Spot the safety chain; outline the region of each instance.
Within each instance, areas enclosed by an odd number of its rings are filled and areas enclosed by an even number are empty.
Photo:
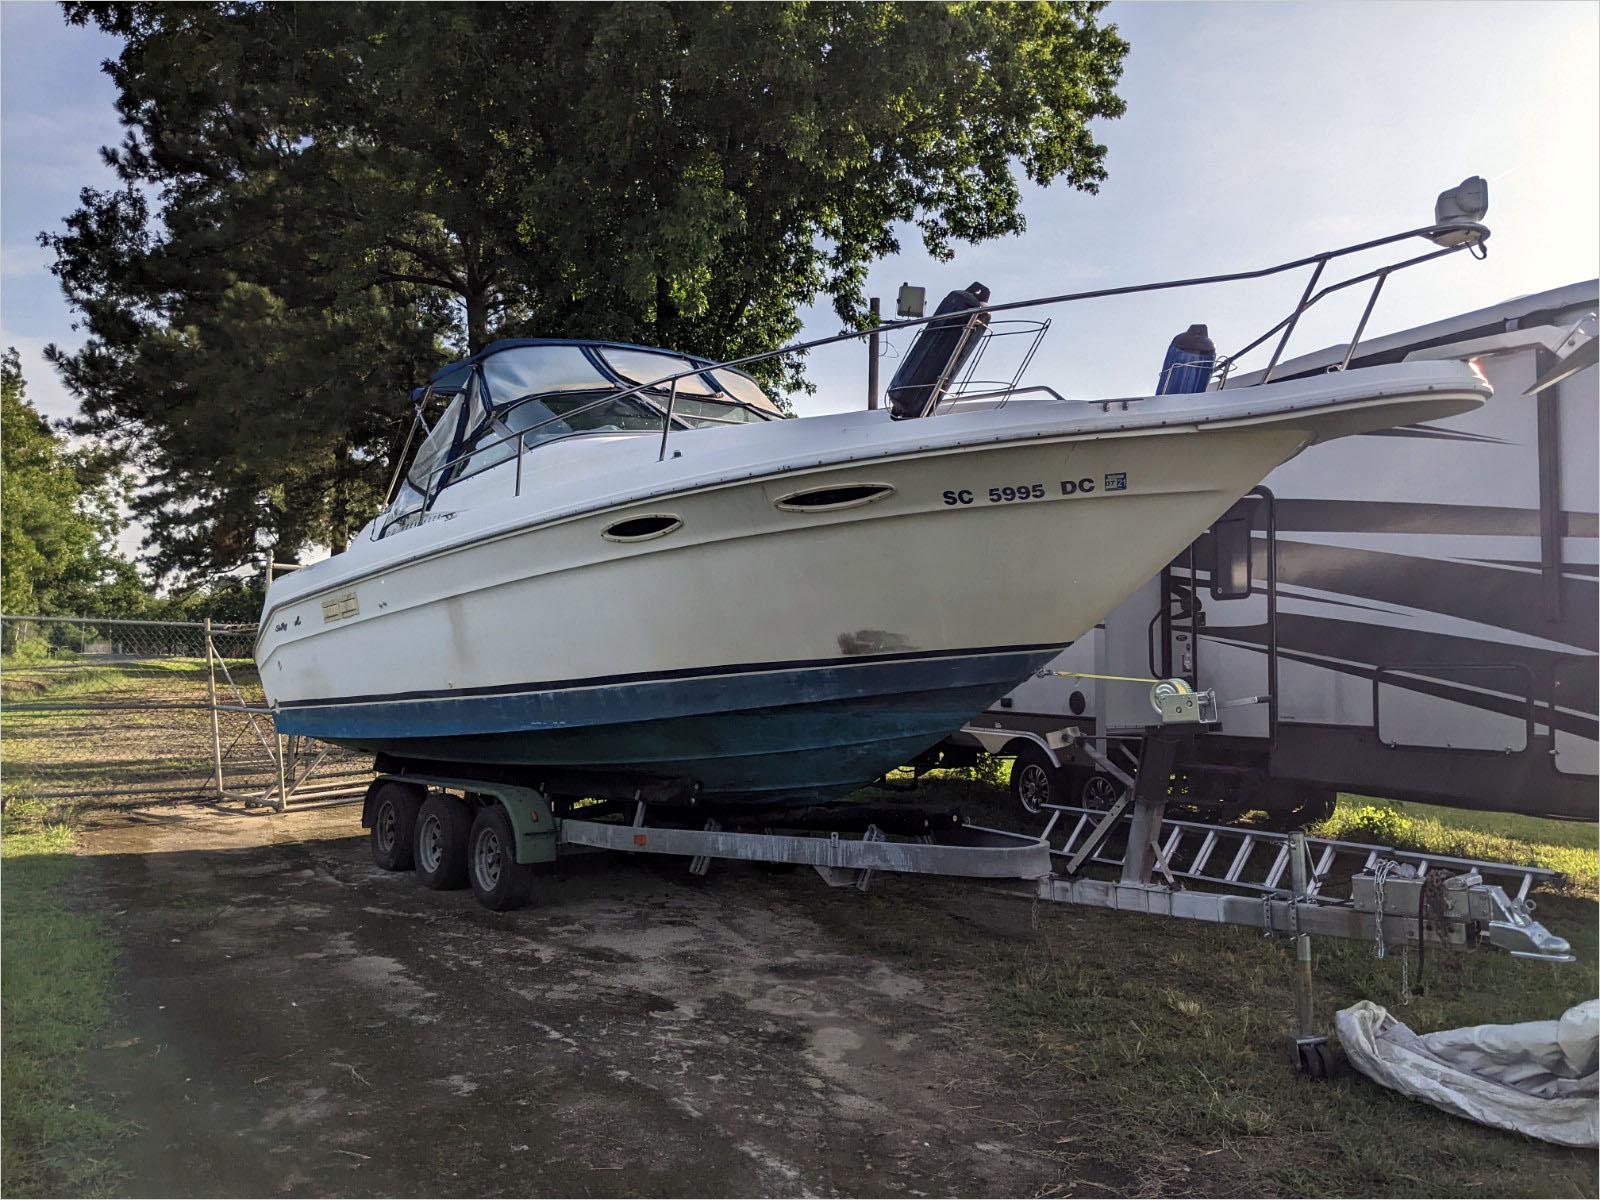
[[[1383,859],[1376,864],[1374,871],[1375,912],[1374,916],[1375,934],[1375,958],[1382,960],[1386,958],[1386,944],[1384,936],[1383,924],[1386,898],[1386,883],[1389,876],[1402,865],[1394,860]]]

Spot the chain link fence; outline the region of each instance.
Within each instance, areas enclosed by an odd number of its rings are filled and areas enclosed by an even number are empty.
[[[93,799],[112,804],[228,798],[276,808],[344,801],[362,793],[371,775],[371,757],[304,739],[277,736],[253,660],[254,625],[0,615],[0,760],[6,789],[21,785],[41,799]]]

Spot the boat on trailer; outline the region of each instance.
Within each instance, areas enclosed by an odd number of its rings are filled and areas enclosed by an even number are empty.
[[[934,314],[885,328],[923,328],[889,390],[890,408],[786,420],[744,365],[600,341],[527,339],[499,342],[435,375],[417,410],[443,405],[390,501],[344,552],[270,582],[255,655],[279,731],[372,752],[385,760],[528,781],[637,781],[731,807],[808,805],[844,797],[929,748],[1081,636],[1277,465],[1326,439],[1461,413],[1491,394],[1481,375],[1464,362],[1404,363],[1247,387],[1222,386],[1232,361],[1172,363],[1155,395],[1077,400],[1020,378],[987,388],[970,380],[1004,313],[1070,300],[1268,275],[1421,236],[1439,247],[1381,273],[1482,243],[1488,230],[1462,217],[1259,272],[988,306],[974,287]],[[1276,329],[1280,351],[1306,306],[1375,272],[1307,294]],[[1024,368],[1049,323],[1016,322],[1030,336]],[[1208,390],[1173,390],[1180,371]],[[866,336],[856,332],[775,353]]]

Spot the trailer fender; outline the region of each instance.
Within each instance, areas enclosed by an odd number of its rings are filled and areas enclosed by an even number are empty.
[[[985,727],[969,724],[962,727],[961,732],[974,738],[985,752],[1003,757],[1014,757],[1021,752],[1023,745],[1030,743],[1040,748],[1053,766],[1059,768],[1067,765],[1054,747],[1041,735],[1028,731],[1001,728],[997,726]]]
[[[548,802],[542,794],[534,789],[499,784],[492,793],[481,793],[488,802],[498,802],[507,812],[516,835],[516,861],[523,864],[553,862],[557,856],[557,825]]]
[[[431,787],[462,793],[470,804],[500,804],[507,812],[516,835],[516,861],[525,864],[551,862],[557,857],[557,825],[547,799],[536,789],[494,781],[430,774],[382,775],[370,786],[363,806],[362,827],[370,827],[372,803],[378,787],[386,782],[395,782],[424,791]]]

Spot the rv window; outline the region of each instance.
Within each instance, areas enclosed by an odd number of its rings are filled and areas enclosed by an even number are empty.
[[[1212,598],[1219,600],[1246,598],[1251,594],[1251,523],[1248,517],[1235,517],[1216,521],[1211,532],[1213,555],[1210,589]]]

